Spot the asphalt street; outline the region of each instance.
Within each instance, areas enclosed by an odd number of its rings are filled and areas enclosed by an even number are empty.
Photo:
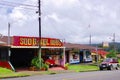
[[[87,72],[83,72],[69,73],[56,74],[48,75],[38,75],[26,77],[15,78],[3,79],[1,80],[120,80],[120,70],[115,70],[111,71],[101,71]]]

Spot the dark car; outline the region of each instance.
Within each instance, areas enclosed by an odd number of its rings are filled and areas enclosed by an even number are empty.
[[[101,70],[105,69],[110,70],[114,69],[118,70],[119,68],[119,64],[118,59],[114,58],[108,58],[104,59],[102,63],[99,65],[99,69]]]

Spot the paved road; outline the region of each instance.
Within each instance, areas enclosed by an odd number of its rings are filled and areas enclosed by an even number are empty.
[[[17,78],[3,79],[1,80],[120,80],[120,70],[115,70],[111,71],[102,71],[88,72],[84,72],[70,73],[57,74],[51,75],[40,75],[25,77]]]

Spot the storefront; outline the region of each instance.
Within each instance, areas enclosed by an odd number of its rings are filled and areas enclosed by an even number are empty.
[[[31,65],[31,60],[36,56],[38,56],[38,52],[39,46],[41,43],[41,56],[45,61],[49,58],[52,57],[50,58],[54,59],[56,67],[57,66],[64,66],[65,62],[65,48],[62,43],[59,39],[51,38],[41,38],[40,42],[41,42],[40,44],[39,42],[39,38],[37,37],[20,36],[19,36],[13,36],[11,40],[11,43],[13,44],[11,44],[9,56],[8,55],[8,51],[6,54],[7,58],[11,59],[10,60],[10,62],[15,69],[22,68],[29,68]]]
[[[45,62],[49,60],[50,59],[52,59],[54,61],[50,63],[54,64],[54,67],[59,66],[64,66],[65,62],[64,59],[65,61],[64,56],[64,49],[59,47],[54,47],[48,48],[50,47],[45,47],[43,48],[42,46],[42,55],[41,55],[43,59]]]
[[[91,56],[92,55],[93,62],[97,62],[98,60],[102,60],[107,57],[105,56],[109,53],[107,52],[102,49],[97,49],[95,50],[90,51],[92,52]]]
[[[6,42],[0,41],[0,67],[5,67],[9,69],[13,69],[14,71],[14,69],[11,64],[9,60],[10,60],[9,56],[9,52],[10,46],[8,46]]]
[[[80,62],[86,62],[84,63],[91,62],[92,62],[92,58],[91,53],[89,49],[84,49],[79,51],[82,53],[83,51],[83,61]],[[82,57],[81,56],[81,58],[82,58]]]
[[[69,60],[65,60],[69,63],[72,64],[76,63],[74,64],[78,63],[81,63],[92,62],[91,52],[88,50],[78,50],[78,52],[74,52],[72,49],[70,52],[69,50],[69,56],[65,59],[69,58]],[[67,56],[67,55],[66,54],[66,56]]]
[[[69,57],[68,55],[69,59],[68,62],[72,64],[73,63],[80,63],[80,60],[79,49],[73,49],[69,51]]]
[[[91,47],[87,46],[83,45],[85,46],[78,44],[66,43],[64,44],[66,48],[66,54],[65,52],[66,56],[66,63],[75,64],[81,63],[92,62],[92,58],[90,50],[90,48]]]

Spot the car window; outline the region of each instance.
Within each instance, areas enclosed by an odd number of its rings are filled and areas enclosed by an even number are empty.
[[[112,61],[111,58],[107,58],[102,62],[111,62]]]
[[[107,58],[102,62],[114,62],[114,63],[118,62],[118,60],[113,58]]]
[[[117,59],[113,59],[113,62],[118,62],[118,60]]]

